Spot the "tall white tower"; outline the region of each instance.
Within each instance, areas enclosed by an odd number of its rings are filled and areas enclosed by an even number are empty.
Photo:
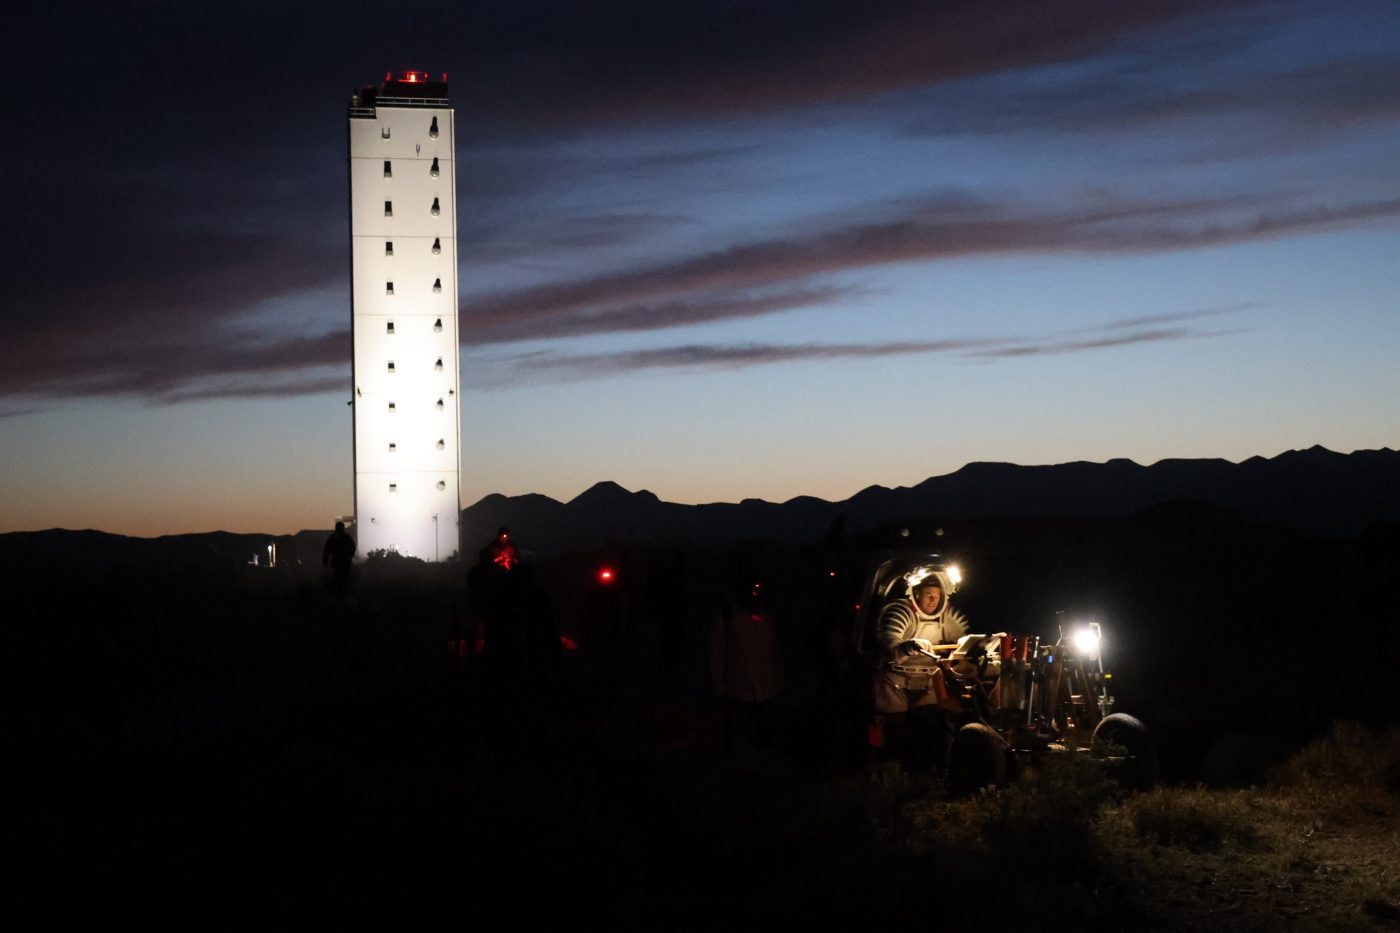
[[[430,561],[447,559],[458,547],[460,446],[457,279],[453,111],[449,105],[446,77],[434,82],[424,71],[389,73],[380,87],[366,87],[352,97],[349,112],[350,201],[354,407],[355,528],[360,556],[381,548]]]

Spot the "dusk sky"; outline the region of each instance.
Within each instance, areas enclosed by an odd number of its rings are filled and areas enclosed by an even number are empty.
[[[528,2],[494,3],[46,3],[41,12],[9,14],[0,348],[0,531],[88,527],[129,534],[324,529],[352,504],[346,110],[351,91],[402,68],[448,73],[456,117],[462,365],[462,505],[494,492],[571,498],[602,479],[680,502],[846,498],[869,484],[908,485],[969,463],[1267,456],[1317,443],[1341,452],[1400,443],[1400,3],[1069,0],[1008,2]]]

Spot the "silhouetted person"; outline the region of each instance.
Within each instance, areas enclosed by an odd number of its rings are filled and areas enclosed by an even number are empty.
[[[624,582],[616,565],[611,562],[603,562],[595,568],[591,584],[585,594],[578,618],[579,646],[593,675],[594,685],[604,699],[611,699],[629,680],[633,635],[629,602],[624,591]]]
[[[522,576],[526,586],[522,596],[525,619],[525,628],[523,642],[525,675],[531,684],[531,692],[546,697],[563,686],[564,672],[559,620],[544,588],[535,583],[528,571],[528,566],[521,567],[528,572]]]
[[[512,691],[524,685],[529,611],[533,592],[533,579],[528,567],[521,562],[519,550],[510,539],[509,529],[502,527],[494,538],[479,552],[477,563],[468,574],[468,608],[482,633],[482,647],[485,672],[490,686],[498,690]]]
[[[685,631],[688,603],[684,556],[679,547],[667,551],[648,579],[644,592],[644,600],[648,618],[657,631],[658,652],[655,689],[658,694],[667,695],[674,688],[685,650]]]
[[[778,645],[774,621],[764,602],[761,583],[753,580],[751,574],[742,574],[735,582],[730,598],[723,603],[711,629],[710,648],[710,668],[714,691],[724,708],[724,751],[732,755],[743,735],[754,747],[763,747],[771,740],[773,712],[772,704],[781,692]]]
[[[479,551],[476,563],[467,571],[468,639],[474,651],[486,652],[485,640],[488,628],[500,628],[505,585],[512,569],[520,565],[520,552],[511,539],[509,529],[503,526]]]
[[[494,537],[480,553],[479,558],[483,559],[505,571],[509,571],[521,562],[521,556],[519,550],[512,540],[508,527],[502,526]]]
[[[334,590],[337,598],[343,600],[348,594],[351,576],[352,564],[357,548],[354,538],[347,532],[343,521],[337,521],[334,530],[327,540],[323,548],[323,567],[329,567],[332,572]]]
[[[857,601],[851,591],[853,575],[827,565],[811,588],[820,597],[813,615],[813,627],[821,637],[820,678],[817,701],[818,722],[823,730],[825,763],[848,766],[861,764],[869,751],[869,734],[870,682],[862,673],[851,640],[849,608]]]

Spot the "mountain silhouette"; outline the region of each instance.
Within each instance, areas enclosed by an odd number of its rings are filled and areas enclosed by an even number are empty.
[[[665,541],[715,547],[760,539],[788,545],[820,542],[835,527],[856,532],[900,523],[995,517],[1126,517],[1181,502],[1230,511],[1250,520],[1317,535],[1352,538],[1366,534],[1386,536],[1400,519],[1400,452],[1387,448],[1342,454],[1316,446],[1236,463],[1221,459],[1167,459],[1145,467],[1128,459],[1036,466],[980,461],[909,487],[870,486],[837,503],[803,495],[781,503],[748,498],[736,503],[681,504],[664,501],[648,490],[630,491],[612,481],[598,482],[567,503],[539,494],[487,496],[462,511],[463,542],[468,559],[504,525],[527,552],[550,553],[619,544]],[[256,553],[264,560],[268,543],[277,544],[279,563],[318,564],[327,529],[280,536],[218,532],[141,539],[101,532],[56,530],[0,534],[0,560],[12,569],[43,563],[210,565],[246,564]],[[1176,507],[1165,514],[1186,514]]]
[[[465,541],[485,541],[498,525],[509,524],[524,547],[546,552],[603,545],[608,542],[669,538],[716,546],[755,538],[790,544],[818,541],[839,517],[848,528],[859,529],[932,518],[955,519],[1003,516],[1026,517],[1124,517],[1182,499],[1232,511],[1253,520],[1315,534],[1354,538],[1376,524],[1400,521],[1400,453],[1388,448],[1341,454],[1316,446],[1268,458],[1254,457],[1237,464],[1223,459],[1167,459],[1146,467],[1126,459],[1036,466],[980,461],[909,487],[869,486],[844,501],[830,502],[805,495],[779,504],[762,500],[692,505],[664,502],[649,491],[630,492],[613,482],[599,482],[566,504],[543,496],[489,496],[462,511]]]
[[[323,546],[329,531],[302,531],[292,535],[275,535],[218,531],[143,538],[131,537],[88,529],[80,530],[51,529],[37,532],[16,532],[0,535],[0,565],[19,578],[28,568],[63,566],[98,566],[119,570],[136,567],[165,566],[175,572],[192,568],[217,568],[250,564],[256,556],[259,566],[267,566],[269,544],[275,545],[278,565],[290,567],[301,563],[319,566]]]

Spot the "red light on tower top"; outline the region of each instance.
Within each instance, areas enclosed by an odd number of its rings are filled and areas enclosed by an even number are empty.
[[[385,73],[382,85],[377,89],[366,89],[372,97],[396,99],[416,99],[420,102],[426,100],[440,100],[445,107],[448,89],[446,72],[437,80],[430,72],[418,70],[390,71]]]
[[[615,578],[614,571],[609,567],[604,567],[599,569],[597,577],[600,583],[607,584],[612,583]]]

